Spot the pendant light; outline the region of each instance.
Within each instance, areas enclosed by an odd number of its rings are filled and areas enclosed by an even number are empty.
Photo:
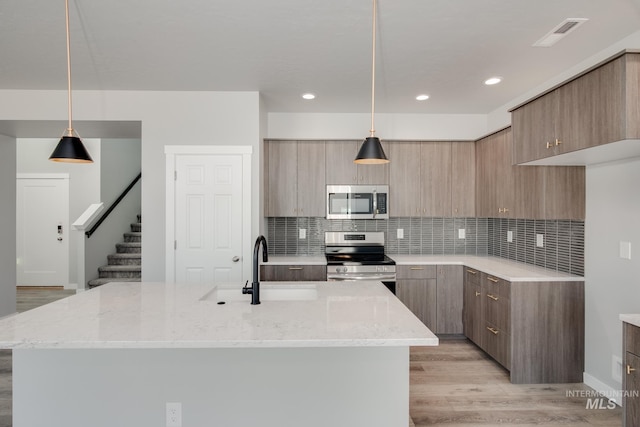
[[[68,95],[68,127],[48,160],[59,162],[82,163],[93,163],[92,159],[72,125],[72,104],[71,81],[70,41],[69,20],[69,0],[65,0],[66,24],[67,69]]]
[[[371,101],[371,123],[370,136],[365,139],[353,163],[362,164],[383,164],[389,162],[381,145],[379,138],[375,137],[374,119],[375,103],[375,62],[376,40],[376,14],[377,16],[376,0],[373,0],[373,12],[372,35],[372,78]]]

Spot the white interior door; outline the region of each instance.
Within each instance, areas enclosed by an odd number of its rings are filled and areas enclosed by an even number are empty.
[[[176,155],[175,163],[175,281],[185,283],[205,283],[238,282],[242,280],[243,259],[242,255],[243,231],[243,159],[241,155]]]
[[[17,178],[17,192],[16,196],[17,214],[16,226],[17,278],[17,286],[68,286],[69,278],[69,179],[67,174],[37,175],[20,174]]]

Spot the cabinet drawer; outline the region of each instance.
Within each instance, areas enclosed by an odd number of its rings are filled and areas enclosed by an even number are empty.
[[[326,281],[326,266],[322,265],[260,265],[260,281]]]
[[[510,370],[510,341],[508,332],[498,328],[494,325],[487,323],[485,323],[482,333],[483,337],[484,350],[499,363],[506,368]]]
[[[396,275],[397,279],[429,279],[437,277],[437,266],[433,265],[403,265],[401,266],[397,266],[397,271]]]
[[[465,283],[467,283],[480,286],[481,275],[481,272],[472,268],[466,267],[464,267],[464,277]]]
[[[625,350],[638,356],[640,356],[640,328],[634,325],[626,323],[624,324],[625,338]]]
[[[498,328],[505,331],[509,330],[509,302],[502,296],[489,293],[485,293],[483,302],[483,312],[485,321]]]
[[[483,273],[482,276],[482,286],[486,289],[487,293],[494,295],[498,295],[506,299],[510,299],[510,282],[504,280],[500,278],[496,277],[492,275]]]

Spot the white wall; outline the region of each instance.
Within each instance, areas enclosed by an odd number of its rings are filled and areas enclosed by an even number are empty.
[[[0,201],[0,217],[2,221],[0,229],[0,317],[14,313],[16,309],[16,209],[15,201],[16,195],[16,139],[0,135]]]
[[[56,162],[49,161],[48,159],[58,142],[59,138],[40,139],[36,138],[18,138],[16,158],[17,173],[68,173],[70,178],[69,197],[69,224],[73,223],[85,210],[90,204],[99,202],[100,192],[100,140],[83,138],[83,142],[95,162],[91,164],[79,164]],[[69,241],[69,278],[70,284],[77,284],[77,239],[75,235],[76,230],[67,230],[66,234]]]
[[[163,281],[165,272],[165,164],[164,145],[251,145],[255,153],[259,152],[260,131],[259,126],[259,94],[255,92],[163,92],[141,91],[74,91],[74,120],[122,121],[140,121],[142,125],[142,214],[144,219],[143,236],[144,247],[142,257],[143,281]],[[0,92],[0,119],[5,120],[66,120],[67,110],[60,105],[66,105],[66,91],[30,91],[6,90]],[[260,221],[259,208],[261,195],[259,189],[260,173],[255,173],[253,179],[252,235],[257,235]],[[253,171],[260,171],[259,155],[253,155]]]
[[[609,387],[619,391],[622,385],[612,379],[612,356],[622,356],[622,325],[618,318],[620,313],[640,313],[640,192],[637,187],[640,182],[640,158],[587,167],[586,173],[585,270],[586,284],[586,337],[585,341],[586,353],[585,382],[597,388]],[[619,245],[621,241],[631,242],[632,260],[619,258]]]

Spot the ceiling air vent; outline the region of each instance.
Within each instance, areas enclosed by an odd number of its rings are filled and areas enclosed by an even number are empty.
[[[549,47],[555,44],[561,39],[577,28],[582,24],[588,20],[587,18],[568,18],[561,23],[539,40],[532,45],[535,47]]]

